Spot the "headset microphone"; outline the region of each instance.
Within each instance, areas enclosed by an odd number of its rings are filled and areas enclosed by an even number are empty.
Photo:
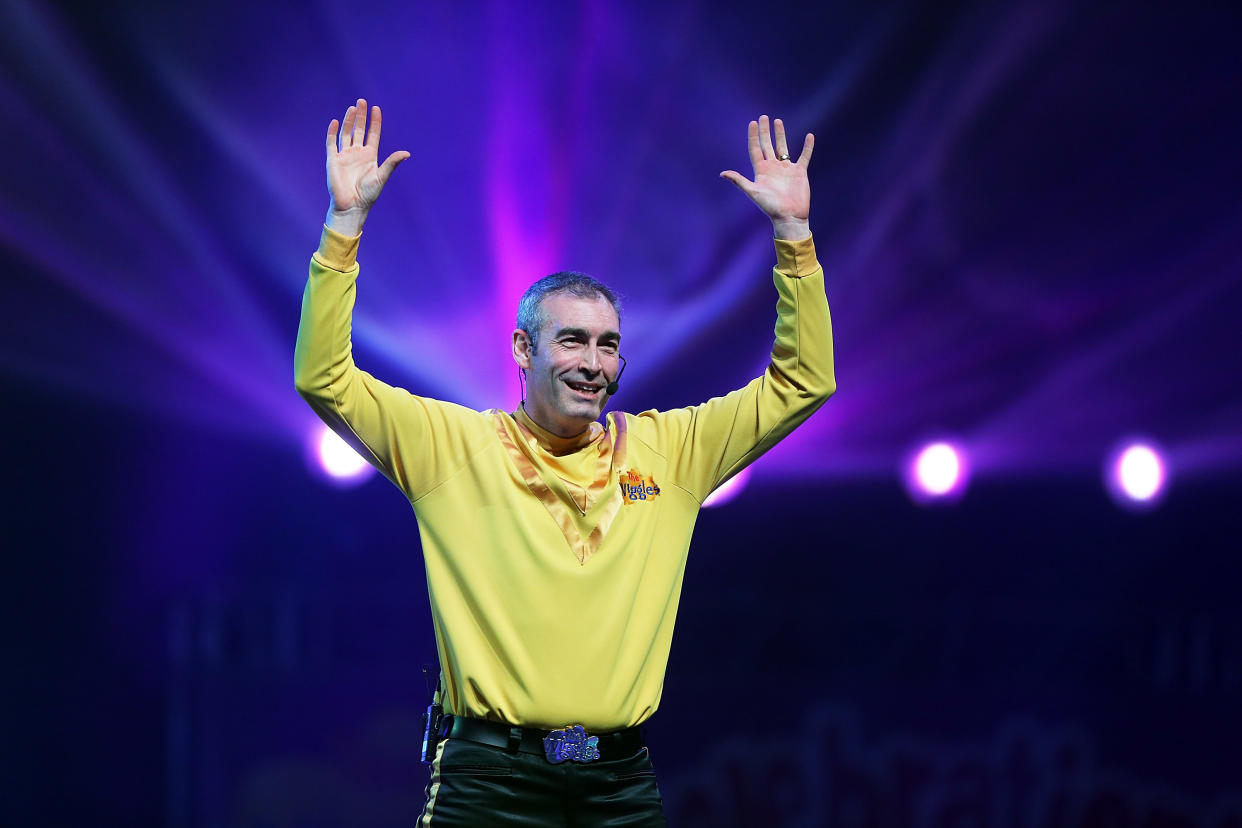
[[[612,396],[616,394],[619,388],[619,380],[625,369],[626,358],[617,355],[622,364],[617,376],[610,382],[608,384],[605,389],[607,395]]]

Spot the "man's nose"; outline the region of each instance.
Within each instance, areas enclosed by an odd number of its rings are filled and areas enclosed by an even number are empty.
[[[592,374],[599,373],[602,369],[602,363],[599,353],[598,348],[592,345],[589,345],[583,349],[580,364],[581,368],[586,372]]]

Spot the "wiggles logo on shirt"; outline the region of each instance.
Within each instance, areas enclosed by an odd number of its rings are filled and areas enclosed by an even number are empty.
[[[619,474],[619,483],[625,506],[637,502],[653,499],[660,494],[660,489],[651,476],[645,477],[636,471],[626,470]]]

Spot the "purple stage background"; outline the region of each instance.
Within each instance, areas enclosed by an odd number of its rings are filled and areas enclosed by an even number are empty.
[[[532,279],[561,268],[585,270],[622,290],[628,371],[617,404],[630,410],[691,404],[740,386],[764,366],[773,328],[767,221],[718,172],[747,167],[745,123],[765,112],[815,136],[812,222],[833,305],[839,392],[807,425],[757,463],[743,492],[700,518],[652,752],[674,826],[1242,826],[1242,518],[1242,336],[1242,12],[1236,4],[1016,3],[340,3],[54,4],[0,0],[0,97],[7,117],[0,222],[8,271],[0,366],[7,392],[4,496],[6,704],[1,819],[6,824],[411,825],[427,778],[416,756],[425,664],[435,655],[415,522],[403,497],[378,475],[352,488],[329,485],[307,460],[316,419],[292,389],[292,353],[302,289],[326,205],[323,131],[358,95],[384,107],[383,152],[409,150],[365,230],[354,342],[359,365],[395,384],[477,408],[515,406],[519,391],[507,344],[517,297]],[[1105,460],[1128,437],[1151,439],[1169,462],[1169,493],[1147,511],[1119,508],[1101,483]],[[929,509],[902,491],[901,465],[924,440],[944,437],[966,450],[973,475],[961,500]]]

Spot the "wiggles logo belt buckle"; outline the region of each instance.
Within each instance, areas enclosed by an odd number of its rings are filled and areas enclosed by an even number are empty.
[[[579,763],[588,763],[600,758],[600,753],[597,746],[599,740],[597,736],[588,736],[582,725],[570,725],[563,729],[553,730],[543,740],[546,757],[550,763],[557,764],[570,760]]]

